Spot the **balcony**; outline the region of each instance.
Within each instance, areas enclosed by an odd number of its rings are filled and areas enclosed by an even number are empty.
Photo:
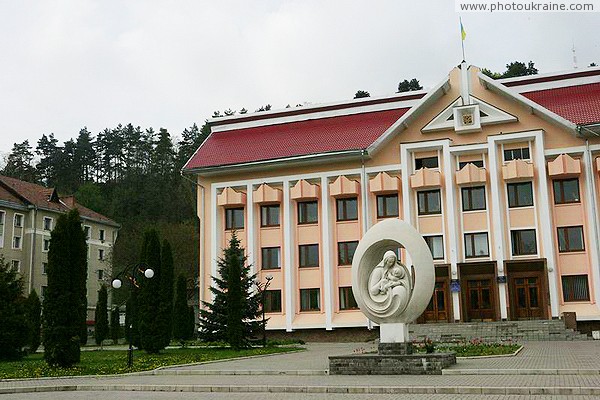
[[[272,187],[266,184],[261,184],[253,193],[253,202],[257,204],[266,203],[281,203],[282,199],[282,191],[278,189]]]
[[[410,182],[411,188],[415,189],[432,188],[441,186],[441,173],[437,170],[426,168],[422,168],[415,172],[410,178]]]
[[[393,177],[384,172],[381,172],[369,181],[369,188],[370,192],[376,194],[397,193],[400,189],[400,179],[397,177]]]
[[[217,197],[217,204],[220,206],[224,206],[228,207],[235,206],[245,206],[246,202],[246,194],[242,192],[239,192],[230,187],[226,187]]]
[[[297,201],[315,200],[319,198],[320,190],[320,185],[312,184],[302,179],[301,179],[291,188],[290,195],[291,199]]]
[[[581,173],[581,163],[579,159],[575,159],[566,154],[561,154],[554,160],[548,162],[548,173],[551,178],[567,178],[579,176]]]
[[[534,167],[532,162],[526,161],[519,159],[508,161],[503,167],[502,165],[502,174],[505,181],[521,180],[526,179],[530,179],[534,177]]]
[[[339,176],[335,181],[330,184],[330,195],[334,197],[352,197],[359,196],[360,192],[360,187],[358,182],[350,179],[344,176]]]
[[[478,184],[482,184],[486,182],[487,176],[485,168],[478,167],[472,163],[469,163],[460,170],[456,172],[455,176],[457,185]]]

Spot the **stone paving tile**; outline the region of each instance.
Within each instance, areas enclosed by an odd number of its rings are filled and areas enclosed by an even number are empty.
[[[409,399],[420,400],[449,400],[453,399],[476,400],[529,400],[588,400],[597,399],[597,397],[587,396],[559,396],[513,395],[483,395],[425,394],[421,395],[415,394],[400,395],[396,394],[391,395],[381,394],[334,394],[290,393],[184,393],[140,392],[110,392],[111,400],[122,400],[126,399],[137,400],[155,399],[159,400],[168,399],[195,400],[199,399],[212,400],[317,400],[321,399],[336,400],[405,400]],[[106,400],[107,394],[103,392],[63,392],[61,393],[38,393],[7,395],[2,395],[2,400],[49,400],[53,399],[76,400],[82,399],[97,400]]]

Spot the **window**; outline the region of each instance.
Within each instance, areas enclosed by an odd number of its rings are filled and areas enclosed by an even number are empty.
[[[340,310],[353,310],[359,308],[353,295],[352,287],[339,287],[339,302]]]
[[[306,202],[298,202],[298,224],[303,224],[318,223],[318,201],[308,201]]]
[[[512,247],[512,254],[516,256],[521,255],[532,255],[537,253],[536,233],[534,229],[529,229],[527,230],[515,230],[511,231]]]
[[[483,160],[476,160],[472,161],[467,161],[459,162],[459,167],[458,169],[460,170],[470,163],[480,168],[483,168],[484,164],[483,165]]]
[[[532,182],[525,182],[523,183],[515,183],[507,184],[509,204],[510,208],[530,206],[533,206],[533,197]]]
[[[422,168],[438,168],[439,164],[438,163],[438,156],[433,156],[435,157],[415,158],[415,170],[418,170]]]
[[[11,269],[16,272],[20,272],[20,260],[12,260],[11,263]]]
[[[84,232],[86,240],[89,240],[91,237],[91,227],[89,226],[84,226]]]
[[[590,301],[588,282],[587,275],[572,275],[570,276],[562,276],[562,282],[563,298],[565,302],[578,301]]]
[[[49,217],[44,217],[43,222],[43,229],[47,231],[51,231],[52,229],[52,227],[53,219]]]
[[[48,252],[49,251],[50,243],[50,239],[44,238],[43,241],[43,250],[44,252]]]
[[[504,160],[505,162],[517,159],[528,160],[530,159],[530,154],[528,146],[523,148],[513,149],[508,150],[504,150]]]
[[[42,262],[42,272],[45,276],[47,274],[48,264],[47,262]]]
[[[417,193],[418,199],[418,215],[437,214],[441,214],[441,201],[440,190],[432,190],[430,191],[421,191]]]
[[[583,251],[584,249],[583,226],[573,226],[571,227],[561,227],[557,228],[558,234],[559,252],[564,252]]]
[[[337,207],[337,221],[343,221],[356,220],[358,219],[358,215],[357,198],[345,198],[341,199],[337,199],[336,203]]]
[[[47,286],[42,286],[41,289],[41,299],[42,301],[45,297],[47,292]]]
[[[300,289],[300,311],[320,311],[320,288],[313,288],[311,289]]]
[[[104,260],[104,250],[102,249],[98,249],[98,260]]]
[[[99,231],[99,239],[100,241],[104,241],[105,239],[105,230],[101,229]]]
[[[226,230],[240,229],[244,229],[244,208],[229,208],[225,210],[226,218]]]
[[[14,227],[19,227],[19,228],[23,226],[23,215],[21,214],[15,214],[14,217]]]
[[[281,290],[266,290],[264,293],[264,303],[263,305],[265,313],[278,312],[282,312],[281,295]]]
[[[261,206],[261,227],[265,227],[278,226],[280,225],[279,219],[280,213],[280,205],[267,205],[265,206]]]
[[[424,238],[426,242],[429,247],[433,257],[433,259],[443,259],[444,257],[443,237],[440,234],[435,236],[425,236]]]
[[[469,233],[464,235],[465,247],[465,258],[484,257],[489,257],[488,234],[486,233]]]
[[[303,268],[306,267],[319,267],[319,248],[318,244],[313,244],[309,245],[299,245],[299,267]]]
[[[280,247],[267,247],[261,249],[261,254],[262,264],[261,268],[264,270],[273,269],[280,269]]]
[[[399,195],[396,194],[392,195],[380,195],[376,197],[377,201],[377,218],[395,217],[399,217],[398,196]]]
[[[13,239],[13,244],[12,248],[15,249],[21,249],[22,244],[21,237],[19,236],[14,236]]]
[[[554,194],[554,200],[555,204],[578,203],[582,200],[580,199],[579,186],[579,182],[577,178],[574,179],[556,180],[553,181]]]
[[[0,247],[3,247],[4,245],[4,231],[5,217],[5,213],[4,211],[0,211]]]
[[[98,271],[97,269],[98,279],[99,280],[103,280],[104,276],[104,270],[100,269]]]
[[[358,241],[352,241],[348,242],[338,242],[338,265],[351,265],[353,258],[355,252],[358,245]]]
[[[465,187],[461,189],[462,195],[462,203],[463,211],[486,210],[485,190],[485,186],[479,187]]]

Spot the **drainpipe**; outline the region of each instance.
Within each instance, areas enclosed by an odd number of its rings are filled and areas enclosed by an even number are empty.
[[[183,174],[183,171],[180,172],[181,177],[187,180],[192,183],[196,186],[200,188],[200,207],[201,211],[199,229],[199,275],[198,279],[199,295],[199,307],[202,307],[202,303],[204,295],[205,290],[203,282],[205,272],[204,263],[205,243],[204,245],[205,237],[204,233],[205,221],[205,187],[197,182],[190,179]]]
[[[29,279],[28,292],[31,293],[33,289],[34,277],[33,272],[34,274],[34,262],[35,258],[36,238],[37,235],[36,224],[38,207],[34,205],[29,205],[30,212],[33,211],[32,226],[32,236],[30,254]]]

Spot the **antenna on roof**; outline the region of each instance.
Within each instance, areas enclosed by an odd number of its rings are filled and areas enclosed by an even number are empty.
[[[576,51],[574,43],[574,40],[573,42],[572,48],[573,58],[573,68],[576,69],[577,69],[577,62]]]

